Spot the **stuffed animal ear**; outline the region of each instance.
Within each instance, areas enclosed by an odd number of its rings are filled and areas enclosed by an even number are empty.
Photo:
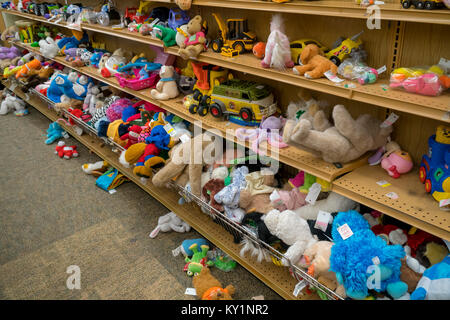
[[[307,63],[311,57],[311,51],[312,51],[310,46],[308,44],[302,51],[300,57],[300,59],[302,63],[303,64]]]

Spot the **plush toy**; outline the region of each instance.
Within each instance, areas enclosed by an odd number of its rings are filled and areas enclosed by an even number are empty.
[[[61,138],[65,135],[66,135],[65,131],[62,128],[57,122],[52,122],[54,123],[50,123],[49,127],[46,132],[47,132],[47,138],[45,141],[46,144],[51,144],[55,141]]]
[[[271,233],[280,239],[289,246],[288,250],[286,251],[282,260],[283,265],[289,266],[287,259],[293,264],[298,263],[305,250],[317,242],[311,233],[309,226],[306,220],[298,216],[295,212],[288,210],[281,212],[275,209],[266,214],[262,219]]]
[[[358,204],[354,201],[338,194],[334,192],[330,192],[327,198],[321,200],[317,200],[314,205],[308,204],[305,205],[293,210],[298,216],[304,219],[311,220],[316,220],[318,215],[319,211],[323,211],[331,213],[336,212],[347,211],[352,210],[356,208]]]
[[[158,224],[156,228],[150,233],[150,238],[155,238],[161,230],[161,232],[164,232],[175,231],[181,233],[189,232],[190,230],[190,226],[185,222],[178,217],[175,213],[171,212],[169,212],[169,213],[158,218]]]
[[[124,149],[127,149],[132,145],[138,142],[138,138],[141,131],[142,131],[142,127],[141,127],[137,125],[133,125],[128,128],[128,133],[125,134],[121,136],[120,137],[121,140],[125,140],[128,142],[127,143],[124,147]]]
[[[401,174],[405,174],[412,170],[414,164],[410,155],[406,152],[401,150],[399,145],[393,141],[389,141],[386,147],[387,151],[383,156],[381,163],[381,167],[386,170],[388,174],[394,178],[399,178]]]
[[[82,165],[82,170],[87,174],[92,175],[96,177],[98,177],[102,175],[111,167],[107,161],[102,160],[94,163],[87,163]]]
[[[332,233],[334,244],[331,250],[330,263],[330,270],[336,273],[336,276],[339,283],[344,285],[348,297],[355,299],[365,299],[368,295],[368,284],[372,290],[379,292],[386,292],[395,299],[402,297],[407,291],[407,284],[400,280],[401,259],[405,256],[405,252],[402,246],[398,245],[389,245],[381,238],[375,235],[370,229],[369,223],[356,211],[348,211],[346,212],[340,212],[335,218],[333,222]]]
[[[357,159],[368,151],[377,149],[386,144],[389,137],[393,129],[392,125],[380,127],[381,121],[368,114],[360,115],[355,121],[343,105],[336,105],[333,110],[333,114],[334,126],[331,125],[322,110],[317,111],[313,116],[313,121],[307,120],[305,116],[309,115],[309,111],[302,115],[299,122],[292,120],[288,120],[284,126],[283,137],[284,142],[307,150],[322,158],[324,161],[332,163],[346,163]]]
[[[206,41],[205,34],[202,30],[202,17],[199,15],[197,15],[188,22],[186,30],[188,35],[179,50],[178,53],[182,58],[186,60],[190,58],[197,58],[200,53],[206,50]]]
[[[294,63],[291,58],[290,43],[288,38],[285,34],[283,20],[281,14],[275,14],[272,18],[270,25],[270,32],[265,49],[265,53],[264,58],[261,62],[261,66],[264,68],[272,68],[282,70],[293,67]]]
[[[192,0],[175,0],[175,2],[179,7],[181,9],[185,11],[190,9],[191,8]]]
[[[48,38],[39,41],[39,45],[41,54],[45,57],[49,59],[53,59],[58,55],[60,51],[60,47],[58,45],[51,37],[46,37]]]
[[[274,190],[273,186],[276,182],[274,178],[274,174],[269,170],[264,170],[260,171],[256,171],[249,174],[245,178],[246,182],[246,186],[244,190],[242,190],[240,194],[239,205],[246,213],[250,212],[255,211],[263,213],[267,213],[274,209],[270,199],[270,195]]]
[[[2,33],[0,38],[2,41],[6,41],[9,38],[14,38],[19,31],[18,27],[14,24],[5,29]]]
[[[266,45],[264,42],[258,42],[253,46],[252,51],[255,57],[259,59],[264,59],[265,55]]]
[[[0,47],[0,60],[9,59],[13,59],[19,56],[20,56],[20,52],[17,48],[17,47],[12,46],[14,47],[9,48],[7,47]]]
[[[89,38],[87,33],[84,31],[80,31],[73,29],[71,29],[73,36],[71,37],[65,37],[61,39],[57,42],[57,44],[61,52],[64,53],[66,49],[75,48],[79,47],[80,44],[89,42]]]
[[[299,263],[301,267],[307,267],[308,269],[307,273],[317,279],[322,278],[321,281],[326,282],[329,286],[331,285],[330,289],[334,291],[343,298],[347,297],[346,296],[344,287],[342,285],[338,285],[335,273],[329,270],[330,268],[330,263],[331,249],[333,245],[333,242],[327,241],[319,241],[314,244],[305,250],[302,258]]]
[[[158,25],[153,28],[152,34],[157,38],[163,41],[164,47],[169,47],[174,46],[177,44],[176,39],[177,32],[173,29],[164,27],[160,25]]]
[[[159,100],[168,100],[177,97],[179,94],[178,87],[174,77],[176,72],[172,66],[162,66],[159,73],[160,79],[156,85],[156,89],[151,89],[150,93],[153,98]]]
[[[189,25],[185,24],[177,28],[177,33],[175,38],[176,44],[180,47],[183,45],[187,37],[187,32],[188,26]]]
[[[29,62],[24,65],[17,71],[15,75],[17,79],[21,77],[25,77],[32,69],[40,69],[42,65],[41,66],[41,61],[37,59],[33,59],[33,60]]]
[[[294,74],[303,75],[307,78],[314,79],[323,77],[326,72],[330,71],[333,75],[337,75],[338,68],[332,61],[325,57],[323,52],[317,45],[313,44],[308,44],[302,51],[300,57],[302,64],[301,66],[295,66],[293,69]]]
[[[211,152],[211,157],[220,156],[215,154],[215,150],[219,150],[215,146],[215,141],[212,135],[206,133],[198,135],[187,142],[179,144],[172,149],[170,159],[163,168],[158,171],[152,178],[152,183],[157,187],[166,187],[169,182],[174,178],[181,176],[186,176],[187,178],[184,184],[178,181],[182,179],[176,179],[177,183],[184,186],[187,181],[190,183],[191,191],[195,196],[200,197],[202,189],[201,182],[202,171],[205,161],[204,155],[207,152]]]
[[[220,282],[216,278],[211,275],[209,268],[204,267],[200,273],[194,276],[193,281],[193,285],[196,290],[197,296],[202,300],[232,300],[232,296],[235,292],[234,286],[230,285],[224,288]]]
[[[186,264],[184,270],[188,276],[192,276],[196,275],[200,273],[202,269],[207,268],[207,266],[213,265],[213,262],[207,260],[207,254],[209,250],[209,245],[201,245],[200,247],[201,251],[199,251],[197,243],[193,243],[189,248],[193,253],[189,259],[188,255],[185,259]]]
[[[24,101],[17,97],[7,94],[3,99],[0,106],[0,115],[5,115],[9,112],[14,110],[14,114],[17,116],[22,116],[28,114],[28,110],[26,109],[26,105]]]
[[[64,141],[59,141],[55,149],[55,154],[57,154],[60,158],[69,159],[73,158],[74,157],[78,157],[79,155],[77,150],[77,146],[73,145],[74,146],[67,146]]]
[[[411,295],[411,300],[450,300],[450,255],[447,255],[441,262],[434,265],[429,268],[424,272],[423,276],[419,282],[416,289]]]

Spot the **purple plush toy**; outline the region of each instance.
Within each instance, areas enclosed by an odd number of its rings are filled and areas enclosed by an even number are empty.
[[[20,56],[20,51],[15,47],[7,48],[9,47],[0,47],[0,60],[7,59],[13,59],[19,56]]]

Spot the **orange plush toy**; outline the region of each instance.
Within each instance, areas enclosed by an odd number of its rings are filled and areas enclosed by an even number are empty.
[[[214,277],[212,276],[208,267],[203,267],[200,273],[194,276],[193,281],[193,285],[196,290],[197,296],[203,300],[232,300],[232,295],[234,294],[235,290],[234,286],[230,285],[229,284],[226,288],[222,288],[222,284]]]
[[[308,44],[302,51],[300,58],[302,65],[300,66],[296,66],[293,68],[293,72],[299,75],[303,75],[307,78],[314,79],[321,78],[328,71],[336,75],[338,68],[334,63],[325,57],[322,51],[318,46],[313,44]]]
[[[35,69],[40,69],[41,67],[41,62],[37,59],[33,59],[33,60],[25,64],[16,74],[16,78],[18,78],[26,76],[30,70]]]

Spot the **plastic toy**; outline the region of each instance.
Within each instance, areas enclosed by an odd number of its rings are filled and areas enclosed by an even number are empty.
[[[388,151],[383,155],[383,159],[381,160],[381,164],[382,168],[386,170],[391,177],[395,178],[399,178],[401,174],[404,174],[412,170],[413,166],[413,162],[411,156],[406,152],[401,150],[399,145],[392,141],[387,144]]]
[[[23,43],[32,43],[35,41],[34,36],[34,27],[37,23],[33,21],[23,20],[17,20],[19,21],[15,21],[15,25],[18,27],[20,40]]]
[[[144,23],[147,18],[148,20],[149,16],[148,10],[151,4],[151,2],[141,1],[140,2],[139,8],[126,8],[125,15],[125,21],[126,25],[130,24],[132,22],[140,23]]]
[[[184,261],[188,263],[184,266],[184,270],[188,276],[194,276],[200,273],[204,266],[205,267],[215,264],[211,261],[207,261],[207,254],[210,246],[204,245],[200,245],[201,251],[199,251],[196,242],[188,248],[193,252],[192,258],[186,257]]]
[[[180,27],[180,26],[188,23],[190,19],[187,13],[184,11],[178,8],[173,8],[169,10],[168,26],[174,30],[175,30]]]
[[[450,172],[449,168],[450,160],[450,129],[441,125],[437,128],[436,135],[432,135],[428,140],[429,149],[428,154],[423,156],[420,166],[419,173],[420,182],[425,183],[425,191],[431,194],[435,200],[439,201],[447,199],[450,199]]]
[[[353,51],[360,48],[362,44],[362,42],[359,38],[364,31],[362,31],[354,36],[343,40],[339,39],[333,49],[332,49],[326,53],[325,52],[325,56],[332,61],[335,65],[339,66],[344,60],[348,58]]]
[[[424,9],[428,10],[444,8],[444,2],[441,0],[430,0],[426,1],[414,0],[400,0],[401,4],[404,9],[409,9],[412,5],[417,9]]]
[[[251,51],[256,40],[256,35],[253,31],[248,31],[247,20],[245,19],[227,19],[226,24],[221,18],[220,14],[212,13],[219,27],[220,31],[220,37],[212,42],[212,50],[217,53],[222,52],[226,52],[230,49],[236,50],[238,54],[242,54],[247,51]]]
[[[291,54],[289,40],[287,36],[285,35],[284,26],[281,14],[277,14],[272,17],[270,25],[270,33],[266,45],[265,55],[263,60],[261,62],[261,66],[264,68],[272,68],[280,70],[284,70],[286,68],[291,68],[295,65],[291,58]]]
[[[423,95],[432,96],[436,96],[440,95],[443,90],[440,80],[438,75],[434,73],[426,73],[416,77],[409,77],[402,81],[393,81],[391,76],[390,88],[404,88],[408,92],[415,93]]]
[[[301,62],[300,57],[301,53],[306,46],[310,44],[314,44],[324,53],[329,51],[329,49],[324,46],[319,42],[315,40],[311,39],[299,39],[301,40],[292,41],[290,44],[291,55],[292,59],[296,64],[301,65]]]
[[[377,80],[379,75],[377,70],[368,66],[363,62],[356,59],[349,58],[340,64],[338,69],[338,73],[346,79],[358,81],[361,85],[375,83]]]
[[[257,42],[253,47],[252,51],[255,57],[259,59],[263,59],[265,55],[266,44],[263,42]]]
[[[141,90],[147,88],[154,87],[158,80],[159,80],[159,76],[157,72],[154,72],[161,68],[161,63],[156,63],[148,62],[146,58],[142,54],[141,56],[134,57],[130,63],[124,66],[117,69],[118,72],[115,75],[121,87],[128,87],[136,91]]]
[[[77,149],[77,146],[73,145],[74,146],[67,146],[64,141],[59,141],[55,149],[55,154],[56,154],[61,158],[63,158],[67,160],[79,156]]]

